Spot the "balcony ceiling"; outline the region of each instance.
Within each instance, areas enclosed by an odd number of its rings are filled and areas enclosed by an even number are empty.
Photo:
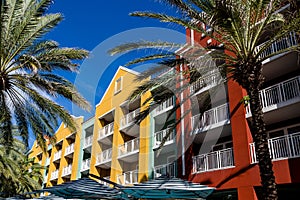
[[[267,81],[271,79],[277,78],[285,74],[287,74],[294,71],[299,70],[299,65],[298,60],[299,54],[295,52],[292,52],[288,53],[283,56],[283,55],[275,57],[275,56],[269,59],[269,62],[266,62],[264,65],[263,69],[263,73],[265,76]]]

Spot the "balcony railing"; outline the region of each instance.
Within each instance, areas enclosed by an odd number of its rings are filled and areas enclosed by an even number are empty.
[[[106,125],[99,130],[99,135],[98,139],[101,139],[108,136],[109,135],[113,134],[114,130],[114,122],[110,122],[112,123]]]
[[[155,108],[154,113],[154,115],[158,115],[158,114],[166,111],[174,107],[175,103],[174,101],[174,97],[172,97],[163,102]]]
[[[65,152],[65,156],[66,156],[74,152],[74,143],[70,144],[66,149]]]
[[[139,150],[139,138],[135,138],[135,139],[129,141],[119,146],[118,153],[119,156],[123,156],[137,151]]]
[[[200,120],[201,113],[194,116],[191,118],[192,122],[192,126],[194,130],[201,131],[206,130],[204,129],[208,128],[213,125],[217,126],[218,124],[222,125],[227,122],[229,122],[229,117],[228,104],[223,104],[223,105],[213,108],[204,112]]]
[[[62,176],[66,176],[71,174],[72,170],[72,164],[67,165],[69,166],[64,167],[62,172]]]
[[[300,76],[299,76],[292,78],[277,84],[264,89],[260,91],[260,99],[263,109],[264,112],[271,110],[276,109],[278,104],[294,100],[298,98],[300,101]],[[250,106],[246,106],[246,116],[248,117],[251,115]]]
[[[84,141],[84,148],[90,147],[92,144],[93,135],[89,135],[91,136],[86,137]]]
[[[268,140],[268,145],[270,153],[270,155],[273,160],[277,160],[281,159],[290,158],[300,157],[300,132],[299,132],[291,134],[282,136],[274,138]],[[258,162],[256,157],[255,144],[251,142],[250,147],[251,163],[255,163]]]
[[[51,181],[57,179],[58,179],[58,172],[60,171],[56,170],[52,172],[51,171],[51,175],[50,179]]]
[[[156,178],[161,176],[176,177],[176,165],[174,161],[173,163],[162,165],[155,166],[155,172],[154,177]]]
[[[140,112],[140,108],[137,109],[127,114],[121,118],[120,123],[120,129],[121,129],[130,125],[134,123],[136,115],[137,117]]]
[[[105,150],[98,154],[97,157],[96,163],[99,164],[106,163],[104,162],[109,162],[111,160],[112,156],[112,150],[111,148],[106,150]]]
[[[118,175],[118,180],[117,178],[118,184],[126,185],[131,184],[138,183],[138,171],[136,170],[132,171],[129,171],[124,173],[120,175]]]
[[[53,161],[59,160],[61,158],[62,152],[60,149],[58,152],[54,153],[54,156]]]
[[[216,151],[205,154],[203,154],[193,157],[193,173],[196,173],[209,171],[233,167],[234,165],[233,149],[232,148],[229,148],[218,151]]]
[[[90,169],[90,157],[89,159],[83,160],[81,167],[81,171],[85,171]]]
[[[155,143],[154,146],[159,145],[160,145],[162,141],[166,136],[166,135],[170,135],[166,138],[166,143],[170,142],[174,140],[175,132],[176,131],[171,129],[173,128],[168,128],[166,129],[165,129],[155,133],[154,135],[154,139]]]
[[[297,39],[295,32],[290,32],[287,36],[280,39],[273,43],[266,49],[260,54],[259,58],[263,58],[268,56],[272,54],[283,50],[290,47],[294,46],[298,44]],[[261,44],[255,48],[255,52],[261,51],[260,50],[264,44]]]
[[[220,73],[218,71],[214,70],[212,71],[211,71],[205,75],[204,75],[196,81],[191,84],[190,89],[190,93],[193,94],[202,89],[204,90],[205,88],[208,89],[216,85],[218,85],[217,84],[221,78]]]

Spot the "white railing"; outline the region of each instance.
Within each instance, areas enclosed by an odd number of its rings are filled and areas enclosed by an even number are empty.
[[[98,154],[97,156],[96,163],[99,164],[100,164],[110,161],[112,157],[112,148],[105,150]]]
[[[84,139],[84,148],[90,147],[92,144],[93,135],[91,135],[87,137]]]
[[[266,49],[260,54],[259,58],[263,58],[277,52],[293,46],[298,44],[296,34],[295,32],[290,32],[287,36],[280,39],[273,43]],[[261,49],[264,44],[261,44],[255,48],[255,52],[257,53]]]
[[[155,172],[154,177],[157,178],[161,176],[174,177],[176,177],[176,165],[174,161],[173,163],[171,163],[163,165],[159,165],[154,167],[155,169],[154,174]]]
[[[134,123],[136,115],[137,117],[140,112],[140,108],[137,109],[123,116],[120,121],[120,129],[121,129],[130,125],[133,123]]]
[[[64,167],[62,172],[62,176],[66,176],[71,174],[72,170],[72,164],[67,165],[69,166]]]
[[[299,132],[291,134],[282,136],[274,138],[268,140],[268,144],[270,155],[272,159],[273,160],[277,160],[281,159],[290,158],[300,157],[300,132]],[[258,162],[256,157],[255,144],[251,142],[250,147],[251,163],[255,163]]]
[[[118,150],[118,154],[119,156],[123,156],[137,151],[139,150],[139,138],[135,138],[135,139],[129,141],[119,146]]]
[[[90,158],[88,159],[83,160],[81,167],[81,171],[89,170],[90,168]]]
[[[114,130],[114,122],[110,122],[112,123],[106,125],[100,129],[99,130],[99,134],[98,139],[100,139],[112,134],[113,134]]]
[[[136,170],[132,171],[129,171],[124,173],[120,175],[119,174],[117,180],[118,184],[126,185],[131,184],[138,183],[138,171]]]
[[[70,144],[65,150],[65,156],[70,154],[74,152],[74,143]]]
[[[204,75],[197,80],[191,84],[190,89],[190,93],[193,94],[200,90],[201,89],[207,88],[208,89],[216,85],[218,85],[217,84],[221,78],[220,74],[217,70],[213,70]]]
[[[260,99],[262,106],[264,112],[277,108],[277,104],[289,101],[300,97],[300,76],[295,77],[282,82],[269,87],[264,89],[260,91]],[[250,106],[246,106],[246,116],[250,116],[251,115]]]
[[[154,115],[156,115],[160,113],[164,112],[169,109],[173,108],[175,104],[174,99],[174,97],[172,97],[163,102],[155,108],[154,113]]]
[[[58,178],[58,174],[59,170],[54,170],[56,171],[51,172],[51,175],[50,180],[54,180]]]
[[[176,131],[171,129],[173,128],[168,128],[166,129],[165,129],[155,133],[154,136],[154,146],[159,145],[166,136],[169,135],[166,139],[165,143],[166,141],[166,143],[174,140],[175,132]]]
[[[53,161],[55,161],[60,159],[62,154],[62,150],[57,151],[59,152],[54,153],[54,156]]]
[[[193,157],[193,173],[205,172],[208,171],[222,169],[230,167],[233,167],[234,165],[233,149],[232,148],[228,148],[218,151],[216,151],[205,154],[203,154],[196,156]]]
[[[201,114],[198,114],[194,116],[193,115],[191,119],[192,123],[192,126],[194,130],[199,130],[199,131],[203,130],[208,127],[212,125],[216,125],[218,124],[223,125],[224,123],[229,121],[229,118],[228,103],[221,105],[206,111],[205,111],[200,119]]]

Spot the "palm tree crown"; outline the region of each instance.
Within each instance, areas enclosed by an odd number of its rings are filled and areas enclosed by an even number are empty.
[[[25,143],[28,144],[29,131],[32,131],[43,148],[44,146],[44,135],[52,136],[58,124],[62,120],[72,128],[76,129],[71,114],[53,100],[57,97],[61,97],[74,103],[85,109],[89,109],[89,104],[85,100],[76,90],[72,83],[55,73],[59,70],[73,72],[77,71],[79,65],[72,60],[80,60],[88,56],[88,52],[86,50],[74,48],[61,48],[57,42],[49,40],[42,40],[43,36],[57,26],[62,19],[61,13],[49,14],[46,12],[52,1],[50,0],[1,0],[1,6],[0,23],[1,28],[0,33],[0,97],[1,113],[0,136],[4,138],[7,145],[12,144],[13,138],[11,133],[12,125],[16,125]]]

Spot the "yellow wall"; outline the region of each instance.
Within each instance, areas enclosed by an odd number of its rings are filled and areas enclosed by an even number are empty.
[[[100,176],[107,176],[98,172],[94,166],[96,162],[96,157],[101,151],[100,146],[97,141],[99,129],[103,127],[98,119],[101,115],[102,116],[113,109],[114,109],[114,127],[113,144],[112,159],[111,168],[111,172],[110,176],[112,181],[116,182],[117,175],[122,174],[122,169],[117,159],[118,155],[118,146],[124,143],[123,139],[119,130],[119,123],[122,116],[124,115],[120,105],[126,101],[131,93],[136,87],[138,84],[133,80],[136,78],[136,74],[130,72],[123,68],[119,68],[102,98],[101,102],[97,105],[95,115],[94,134],[92,151],[91,166],[90,173]],[[115,94],[115,81],[121,77],[123,77],[122,88],[121,92]]]
[[[58,171],[59,169],[57,184],[63,183],[64,181],[62,177],[61,177],[63,169],[63,168],[67,166],[67,158],[63,155],[65,154],[65,150],[69,145],[68,139],[66,138],[72,134],[71,130],[62,123],[58,129],[55,134],[56,140],[56,144],[62,142],[62,155],[60,161]],[[75,139],[74,150],[72,162],[72,167],[71,180],[76,180],[77,178],[77,170],[80,170],[78,164],[79,160],[79,154],[81,149],[80,145],[81,135],[82,128],[81,130],[81,125],[83,121],[83,117],[74,117],[76,123],[78,127],[77,131],[74,133]],[[50,182],[51,172],[55,171],[55,165],[53,162],[54,154],[58,151],[55,144],[54,146],[53,144],[51,151],[50,163],[48,173],[47,182],[46,186],[52,186],[54,182]],[[35,141],[32,147],[29,157],[36,157],[39,153],[43,152],[42,151],[40,147],[36,145],[36,141]],[[46,163],[46,160],[49,156],[47,152],[46,152],[44,153],[43,154],[42,163],[41,163],[44,167]],[[42,173],[43,175],[44,171],[44,169]],[[37,159],[34,160],[37,162]]]
[[[122,174],[126,167],[123,170],[118,159],[118,146],[124,144],[124,134],[119,131],[121,118],[123,117],[125,113],[122,109],[121,105],[125,105],[130,95],[140,83],[135,81],[138,73],[135,72],[122,67],[120,67],[117,71],[99,104],[97,105],[95,110],[93,138],[91,157],[90,169],[89,173],[102,177],[110,176],[110,180],[117,182],[117,177]],[[114,132],[112,142],[112,157],[111,168],[107,170],[95,167],[97,155],[102,152],[101,146],[98,142],[99,131],[103,126],[98,118],[112,111],[113,111],[114,125]],[[149,116],[140,123],[140,134],[136,137],[140,137],[140,147],[138,163],[139,169],[139,182],[149,178],[149,169],[150,133],[150,118]],[[83,147],[80,145],[81,137],[83,118],[76,118],[79,128],[75,136],[75,148],[73,156],[73,160],[71,180],[77,179],[81,166],[79,166],[82,150]],[[58,179],[57,184],[64,183],[64,179],[61,177],[63,168],[67,166],[67,161],[64,156],[65,150],[69,144],[66,138],[71,134],[71,131],[62,124],[61,124],[56,133],[56,141],[58,142],[62,141],[62,154],[60,162]],[[57,151],[56,147],[53,145],[52,150],[48,176],[47,186],[52,186],[50,180],[51,172],[55,171],[55,166],[53,160],[54,155]],[[115,94],[115,81],[119,79],[122,76],[122,90]],[[33,146],[33,151],[32,156],[36,156],[42,150]],[[150,92],[147,92],[141,99],[140,103],[142,104],[144,100],[150,97]],[[42,164],[45,164],[47,156],[43,156]],[[142,111],[145,108],[140,105]]]

